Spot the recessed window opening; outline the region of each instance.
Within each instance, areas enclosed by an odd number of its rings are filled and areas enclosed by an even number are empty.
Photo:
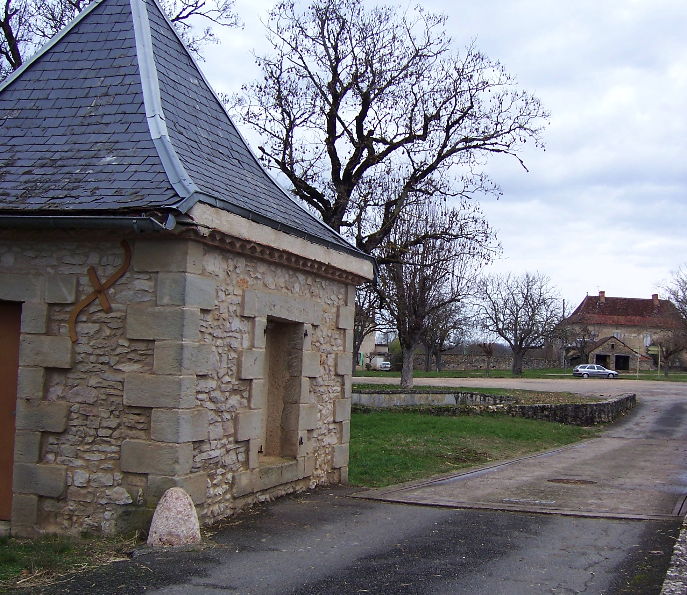
[[[264,437],[262,444],[261,463],[269,464],[277,459],[296,458],[298,451],[298,404],[300,399],[303,347],[303,325],[268,317],[266,329],[266,403]]]

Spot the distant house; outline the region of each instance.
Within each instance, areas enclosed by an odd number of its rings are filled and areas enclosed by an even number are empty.
[[[663,336],[683,327],[683,321],[676,307],[668,300],[659,299],[658,294],[653,294],[651,299],[614,297],[607,297],[604,291],[600,291],[598,296],[587,296],[569,317],[561,323],[561,327],[568,329],[568,335],[572,343],[582,335],[589,341],[583,352],[584,363],[596,363],[619,370],[630,370],[635,368],[638,357],[641,370],[651,366],[650,360],[646,356],[647,348]]]
[[[193,497],[204,525],[225,517],[251,503],[321,484],[347,480],[355,286],[373,277],[373,261],[297,205],[261,168],[155,0],[97,0],[35,57],[0,86],[0,461],[0,524],[21,536],[38,532],[110,532],[143,526],[164,489],[180,485]]]
[[[634,370],[644,370],[653,368],[653,362],[652,358],[633,349],[620,339],[614,336],[602,338],[590,345],[588,363],[593,363],[602,365],[607,368],[623,371]]]

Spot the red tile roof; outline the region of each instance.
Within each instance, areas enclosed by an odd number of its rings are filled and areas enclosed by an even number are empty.
[[[668,300],[633,298],[609,297],[601,296],[587,296],[570,316],[565,320],[563,324],[575,324],[619,326],[635,326],[648,328],[671,329],[678,328],[684,325],[677,308]]]

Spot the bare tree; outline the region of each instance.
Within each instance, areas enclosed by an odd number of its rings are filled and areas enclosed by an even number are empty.
[[[654,338],[653,345],[659,349],[660,354],[653,358],[656,365],[660,361],[665,376],[669,375],[671,367],[679,367],[681,364],[681,355],[687,351],[687,328],[683,329],[675,329],[671,331],[663,333],[657,337]]]
[[[523,359],[527,351],[540,346],[551,337],[561,318],[560,299],[551,285],[548,277],[539,273],[526,273],[519,275],[496,275],[484,277],[478,287],[477,313],[483,330],[497,335],[506,341],[511,348],[513,355],[512,374],[522,375]]]
[[[687,326],[687,266],[681,266],[678,270],[673,273],[673,277],[663,288],[666,292],[668,299],[675,305]]]
[[[465,204],[462,209],[452,209],[416,206],[398,219],[385,245],[387,259],[386,264],[380,267],[378,283],[381,291],[385,297],[385,312],[397,330],[402,352],[402,364],[401,387],[411,387],[413,382],[413,358],[416,348],[422,341],[432,316],[465,297],[469,290],[470,281],[474,279],[482,265],[490,259],[493,250],[491,229],[483,218],[476,216],[476,208]],[[438,238],[426,240],[407,249],[399,259],[398,247],[406,238],[421,235],[432,235],[432,229],[447,226],[453,227],[456,239],[448,240]]]
[[[566,358],[579,358],[580,363],[588,363],[590,351],[598,339],[598,333],[585,324],[579,325],[572,325],[560,324],[555,331],[555,336],[561,341],[564,352]]]
[[[17,69],[45,42],[58,32],[89,4],[91,0],[1,0],[4,4],[4,10],[0,11],[0,81]],[[216,41],[213,25],[234,27],[239,24],[234,9],[234,0],[161,0],[161,5],[190,50],[198,56],[203,43]]]
[[[443,309],[436,311],[426,319],[422,342],[425,349],[425,371],[430,371],[432,359],[434,359],[436,370],[441,372],[442,366],[442,353],[451,346],[461,341],[466,336],[466,319],[462,302],[457,301],[446,305]]]
[[[378,319],[380,312],[381,302],[379,293],[375,287],[371,284],[367,284],[357,288],[356,297],[353,334],[353,370],[357,362],[361,346],[366,336],[378,330]]]
[[[497,345],[496,343],[487,341],[482,342],[478,343],[478,347],[485,357],[486,358],[485,375],[489,376],[491,369],[491,363],[496,351]]]
[[[279,170],[290,182],[295,193],[329,225],[355,241],[358,248],[370,254],[381,248],[401,214],[412,204],[431,201],[434,197],[465,196],[497,190],[480,168],[488,154],[504,154],[514,156],[527,140],[537,143],[547,114],[536,97],[520,90],[502,66],[470,46],[457,54],[444,28],[445,18],[424,11],[366,6],[358,0],[314,0],[300,13],[292,0],[284,0],[272,10],[267,27],[272,53],[256,59],[263,72],[263,79],[244,87],[244,94],[234,100],[242,116],[265,140],[260,150],[267,164]],[[432,229],[432,236],[451,236],[448,228]],[[401,240],[420,245],[426,238],[419,235]],[[371,225],[368,213],[378,213]]]

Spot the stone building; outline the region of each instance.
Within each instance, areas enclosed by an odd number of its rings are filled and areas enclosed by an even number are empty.
[[[636,354],[641,355],[640,368],[650,367],[650,360],[646,358],[647,347],[651,345],[664,336],[682,328],[684,324],[676,307],[668,300],[659,299],[658,294],[653,294],[650,299],[614,297],[607,297],[604,291],[600,291],[598,296],[586,296],[573,313],[562,322],[560,326],[569,329],[568,334],[573,341],[579,336],[585,338],[590,345],[588,361],[579,363],[596,363],[619,370],[632,370],[636,365]],[[616,348],[621,350],[615,358]],[[609,341],[612,337],[621,341]]]
[[[614,336],[609,337],[604,337],[591,344],[589,348],[589,363],[593,363],[598,364],[610,369],[624,371],[642,370],[642,371],[654,369],[652,358],[631,348],[620,339]]]
[[[182,486],[192,497],[205,525],[254,502],[316,485],[347,480],[352,338],[355,285],[373,277],[373,262],[291,200],[261,168],[154,0],[97,0],[25,66],[0,85],[0,368],[3,378],[0,390],[0,519],[13,533],[111,531],[144,526],[156,501],[167,487]]]

